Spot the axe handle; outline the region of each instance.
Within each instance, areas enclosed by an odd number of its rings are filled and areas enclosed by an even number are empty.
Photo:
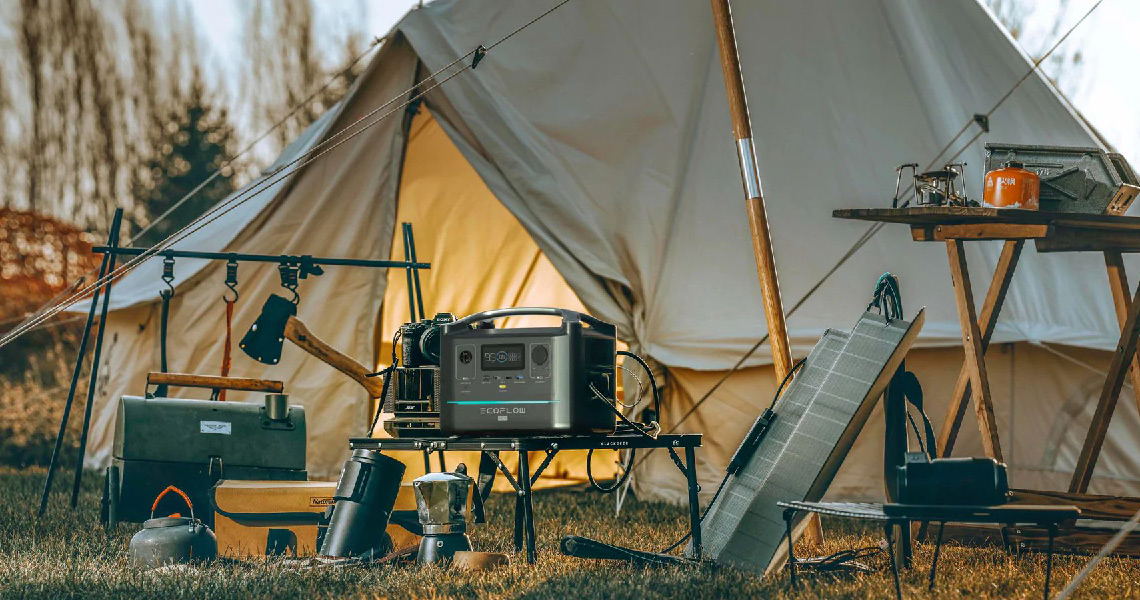
[[[283,385],[281,381],[247,378],[227,377],[191,374],[150,372],[147,376],[147,385],[166,385],[170,386],[229,390],[271,393],[283,393]]]
[[[299,347],[313,356],[345,374],[360,384],[374,400],[382,395],[382,382],[377,378],[366,377],[370,372],[366,367],[352,358],[342,353],[311,333],[305,325],[295,316],[290,316],[285,326],[285,337]]]

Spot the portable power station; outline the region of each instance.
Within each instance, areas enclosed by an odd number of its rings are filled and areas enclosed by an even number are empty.
[[[616,423],[613,402],[615,391],[615,326],[588,315],[566,309],[530,307],[497,309],[474,314],[443,326],[441,338],[441,431],[447,435],[501,433],[554,434],[614,433]],[[495,329],[471,326],[505,316],[540,315],[562,317],[559,327]]]

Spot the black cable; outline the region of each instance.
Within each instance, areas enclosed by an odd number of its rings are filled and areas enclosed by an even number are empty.
[[[636,354],[631,352],[622,350],[615,353],[618,355],[629,357],[635,360],[644,370],[647,373],[653,394],[655,415],[655,420],[659,422],[662,418],[660,393],[653,373],[646,361]]]
[[[878,280],[872,295],[872,299],[866,310],[878,309],[881,314],[889,320],[903,319],[903,306],[897,277],[886,271]]]
[[[888,320],[903,318],[903,307],[897,277],[886,271],[879,279],[873,294],[873,298],[867,309],[877,308]],[[926,454],[926,447],[923,441],[923,435],[914,419],[909,407],[906,407],[906,415],[922,452]]]
[[[873,557],[885,551],[879,546],[868,546],[860,548],[841,550],[829,555],[804,559],[796,559],[796,566],[803,568],[811,568],[817,571],[835,571],[847,564],[861,559]],[[867,569],[865,565],[856,562],[856,568]]]
[[[908,407],[906,407],[906,414],[909,422],[913,430],[921,451],[925,454],[934,458],[931,454],[927,454],[926,448],[923,440],[923,436],[918,427]]]
[[[622,468],[622,473],[612,486],[604,487],[595,480],[592,473],[592,456],[595,449],[590,449],[587,454],[586,471],[588,481],[593,488],[599,492],[605,494],[612,493],[621,487],[628,479],[632,472],[632,468],[637,449],[631,448]],[[651,439],[657,438],[645,430],[644,425],[638,424],[630,420],[607,399],[592,383],[590,389],[604,405],[611,409],[622,422],[634,432],[642,435]],[[631,354],[641,362],[641,358]]]
[[[592,474],[592,456],[594,449],[588,450],[586,465],[586,472],[588,480],[591,486],[600,493],[607,494],[611,493],[619,489],[628,479],[632,471],[632,463],[635,457],[636,449],[630,448],[628,457],[623,466],[623,472],[612,486],[608,487],[604,487],[595,480]]]
[[[372,424],[366,435],[371,438],[381,415],[388,394],[392,378],[394,377],[398,363],[396,352],[397,344],[402,334],[402,328],[398,328],[393,337],[390,366],[376,373],[369,374],[368,376],[384,375],[384,382]]]
[[[774,410],[776,403],[781,396],[784,389],[793,376],[806,362],[807,358],[805,357],[793,365],[778,387],[768,408],[768,410]]]
[[[769,413],[773,410],[785,387],[792,377],[806,362],[806,357],[794,364],[792,368],[779,385],[768,408]],[[700,516],[698,520],[698,527],[704,520],[722,492],[731,475],[726,472],[709,504]],[[658,553],[668,553],[675,549],[691,537],[691,531],[668,547]]]

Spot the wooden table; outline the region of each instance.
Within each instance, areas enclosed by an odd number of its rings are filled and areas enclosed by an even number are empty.
[[[1086,493],[1126,376],[1130,373],[1136,402],[1140,410],[1140,364],[1136,359],[1137,340],[1140,335],[1140,288],[1130,298],[1122,253],[1140,252],[1140,218],[1116,216],[973,207],[840,209],[832,213],[837,218],[910,225],[913,241],[945,243],[962,335],[965,358],[938,439],[940,456],[950,456],[971,396],[985,454],[1003,462],[1003,455],[994,416],[990,386],[984,357],[1025,241],[1033,240],[1039,253],[1093,251],[1103,253],[1121,334],[1067,494],[1058,496],[1058,502],[1081,505],[1079,495]],[[1002,240],[1004,244],[980,313],[976,309],[964,251],[965,241]],[[1140,510],[1140,499],[1118,499],[1124,501]],[[1025,492],[1039,502],[1044,492]],[[1090,501],[1103,505],[1106,497],[1089,497]]]

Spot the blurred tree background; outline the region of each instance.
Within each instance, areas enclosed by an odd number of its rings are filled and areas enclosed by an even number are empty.
[[[984,0],[997,19],[1033,61],[1038,61],[1063,36],[1074,21],[1073,4],[1070,0],[1058,0],[1048,8],[1053,13],[1050,19],[1032,19],[1033,12],[1044,9],[1038,0]],[[1066,98],[1071,99],[1075,97],[1085,82],[1082,77],[1082,67],[1083,56],[1080,50],[1081,40],[1085,30],[1076,32],[1059,46],[1041,65],[1041,71]]]
[[[362,0],[341,2],[351,13],[338,28],[319,21],[317,0],[245,0],[233,3],[239,38],[224,52],[225,65],[210,64],[208,42],[187,0],[12,0],[0,5],[0,118],[0,239],[0,334],[8,330],[55,295],[68,292],[98,262],[89,250],[103,241],[116,206],[125,208],[124,242],[133,237],[136,245],[152,245],[185,225],[258,174],[256,170],[345,94],[367,61],[355,61],[369,47]],[[55,320],[0,351],[0,429],[0,464],[46,464],[62,409],[83,319]],[[170,209],[215,172],[220,172],[189,201]],[[234,161],[260,134],[279,124],[272,134]],[[64,450],[65,462],[70,462],[76,436],[69,434]]]
[[[235,4],[235,19],[242,21],[242,89],[233,90],[203,59],[201,32],[185,0],[21,0],[0,5],[0,42],[10,49],[0,65],[0,177],[8,184],[0,188],[0,206],[56,218],[79,228],[103,234],[117,205],[125,208],[133,233],[142,229],[287,113],[365,50],[369,39],[362,30],[364,5],[354,7],[362,18],[348,19],[344,27],[318,29],[315,0],[250,0]],[[155,242],[193,219],[256,174],[256,164],[246,159],[229,166],[201,192],[140,241]],[[301,109],[292,114],[259,149],[258,157],[272,156],[343,95],[365,62],[361,62]]]

